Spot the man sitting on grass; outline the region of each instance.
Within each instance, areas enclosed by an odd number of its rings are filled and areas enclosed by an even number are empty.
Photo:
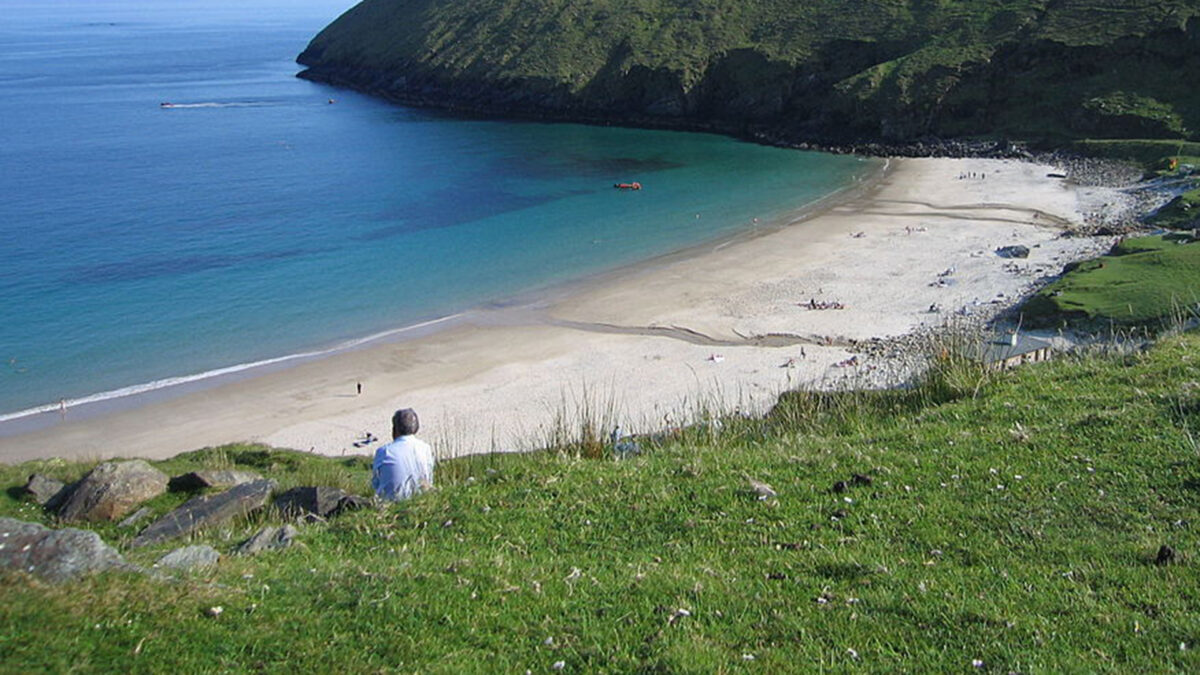
[[[372,486],[377,496],[392,501],[406,499],[433,484],[434,457],[430,446],[414,436],[419,428],[419,421],[414,409],[403,409],[395,412],[392,419],[394,441],[377,449],[373,463]]]

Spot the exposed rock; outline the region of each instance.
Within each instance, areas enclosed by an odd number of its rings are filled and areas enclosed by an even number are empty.
[[[751,478],[747,478],[751,491],[755,493],[761,501],[777,497],[777,492],[769,484]]]
[[[148,507],[142,507],[126,518],[119,523],[119,527],[131,527],[152,514],[153,510]]]
[[[225,488],[264,479],[261,475],[252,471],[236,470],[201,470],[170,478],[169,487],[172,491],[185,491],[216,487]]]
[[[335,487],[317,486],[315,487],[296,487],[288,490],[275,499],[275,505],[281,512],[290,517],[313,515],[326,518],[337,515],[343,511],[361,508],[369,503],[365,500]]]
[[[998,248],[995,253],[1002,258],[1028,258],[1030,251],[1028,247],[1021,245],[1014,245]]]
[[[358,510],[370,507],[373,502],[368,498],[351,494],[340,500],[338,508],[333,515],[336,515],[346,511]]]
[[[110,521],[119,519],[141,503],[166,492],[168,477],[142,460],[110,462],[99,465],[82,480],[66,500],[59,514],[64,520]]]
[[[69,491],[65,483],[45,476],[41,474],[32,474],[23,489],[26,494],[31,496],[36,503],[52,510],[62,503]]]
[[[254,555],[267,550],[274,550],[287,548],[291,545],[298,534],[298,530],[290,525],[284,525],[280,527],[268,527],[264,528],[251,537],[240,544],[233,550],[236,555]]]
[[[160,558],[155,566],[159,568],[166,568],[184,572],[194,572],[208,570],[216,566],[220,557],[220,553],[209,545],[195,545],[178,548]]]
[[[96,533],[72,528],[52,530],[41,525],[8,518],[0,518],[0,567],[25,572],[52,582],[63,582],[91,573],[113,569],[136,570],[135,566],[128,564],[116,550],[104,543]]]
[[[277,483],[272,480],[261,480],[239,485],[221,493],[195,497],[153,523],[144,530],[129,545],[135,548],[174,538],[208,526],[217,525],[253,512],[265,506]]]

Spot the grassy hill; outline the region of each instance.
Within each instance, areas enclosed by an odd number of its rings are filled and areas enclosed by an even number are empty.
[[[1123,241],[1107,255],[1078,264],[1061,278],[1038,291],[1021,310],[1033,325],[1055,325],[1064,320],[1082,321],[1101,326],[1142,326],[1194,316],[1200,308],[1200,243],[1192,240],[1190,235],[1168,235],[1131,238]]]
[[[925,385],[908,391],[787,395],[767,419],[733,419],[680,432],[628,459],[588,458],[570,449],[530,455],[468,458],[438,465],[438,489],[413,500],[300,528],[303,546],[249,558],[228,557],[210,574],[174,583],[115,573],[56,588],[11,573],[0,575],[0,662],[9,671],[211,671],[618,672],[791,672],[816,670],[1042,672],[1194,672],[1200,668],[1200,444],[1200,335],[1168,339],[1149,351],[1064,359],[999,374],[945,362]],[[202,451],[159,464],[172,473],[205,465],[255,467],[290,485],[318,480],[366,490],[366,461],[252,447]],[[34,469],[71,479],[86,467],[50,461],[0,469],[0,482],[15,487]],[[225,552],[259,524],[248,522],[198,537]],[[46,517],[10,494],[0,497],[0,514],[32,519]],[[1163,543],[1179,552],[1174,564],[1154,564]],[[771,484],[778,496],[760,500],[749,479]],[[168,546],[126,553],[145,565]],[[112,525],[101,531],[119,545],[133,535]]]
[[[1187,84],[1200,63],[1200,6],[1193,0],[899,0],[475,0],[364,0],[316,36],[298,60],[309,68],[302,76],[360,88],[407,102],[497,112],[623,122],[708,126],[737,132],[757,128],[808,140],[912,140],[923,136],[1043,139],[1055,142],[1073,138],[1195,138],[1200,128],[1200,90]]]

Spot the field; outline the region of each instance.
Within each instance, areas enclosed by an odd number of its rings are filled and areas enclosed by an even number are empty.
[[[1082,320],[1099,325],[1124,326],[1146,325],[1194,315],[1200,301],[1200,246],[1184,234],[1125,239],[1108,255],[1081,263],[1058,280],[1039,291],[1022,309],[1026,318],[1038,325],[1055,325],[1061,322]]]
[[[1200,666],[1200,579],[1196,523],[1200,522],[1200,335],[1169,338],[1152,349],[1071,357],[997,374],[956,360],[942,361],[922,385],[903,391],[787,395],[767,419],[725,419],[642,442],[641,453],[621,460],[596,443],[519,456],[479,456],[439,464],[437,490],[406,502],[300,527],[302,545],[252,558],[225,556],[216,571],[174,583],[115,573],[64,586],[49,586],[9,572],[0,579],[0,658],[7,671],[291,671],[548,672],[770,672],[860,668],[871,671],[1104,672],[1195,672]],[[195,452],[160,464],[169,474],[200,466],[253,467],[289,485],[318,482],[367,491],[367,461],[245,446]],[[73,478],[87,467],[48,461],[0,469],[0,481],[15,489],[34,469]],[[226,552],[270,515],[197,537]],[[0,500],[0,514],[34,520],[48,518],[11,489]],[[126,554],[135,563],[150,564],[171,545]],[[99,530],[118,545],[133,535],[112,525]],[[1164,543],[1178,551],[1174,564],[1155,564]],[[154,505],[160,511],[184,498],[171,494]]]

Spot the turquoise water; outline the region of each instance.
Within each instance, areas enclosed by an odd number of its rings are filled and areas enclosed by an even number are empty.
[[[295,54],[349,3],[320,0],[223,2],[215,0],[0,2],[0,208],[0,420],[58,402],[110,397],[184,377],[303,352],[326,350],[356,339],[636,262],[747,229],[755,217],[767,222],[848,184],[870,166],[856,159],[759,147],[718,136],[579,126],[467,120],[401,107],[296,79]],[[613,182],[637,180],[646,187],[638,193],[613,190]]]

